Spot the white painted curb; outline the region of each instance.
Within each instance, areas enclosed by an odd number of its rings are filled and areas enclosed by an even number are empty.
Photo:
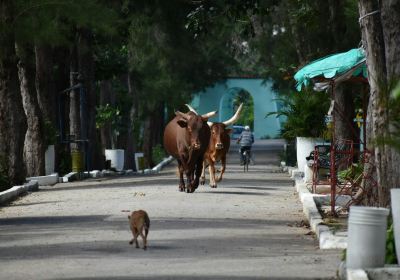
[[[9,189],[2,192],[0,192],[0,204],[3,204],[11,201],[18,197],[20,195],[27,192],[33,191],[37,191],[39,186],[38,181],[33,180],[21,186],[15,186]]]
[[[43,176],[29,177],[25,179],[28,181],[36,180],[38,182],[39,186],[52,185],[58,183],[59,179],[58,173],[52,173],[54,174]]]
[[[167,157],[169,158],[164,158],[164,160],[159,163],[159,164],[152,168],[152,171],[160,172],[163,167],[167,165],[172,161],[173,161],[174,158],[171,156]]]
[[[366,272],[367,271],[365,271],[361,269],[347,269],[347,280],[369,280],[368,276]]]

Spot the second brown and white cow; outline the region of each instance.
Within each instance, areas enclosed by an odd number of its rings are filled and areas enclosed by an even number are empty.
[[[222,122],[208,122],[211,131],[210,140],[208,147],[204,155],[204,158],[202,174],[200,178],[200,184],[205,185],[205,169],[207,164],[209,167],[210,181],[210,185],[213,189],[217,187],[217,182],[221,181],[226,168],[226,157],[230,147],[230,134],[233,130],[227,127],[237,121],[240,115],[243,105],[242,103],[236,112],[229,120]],[[222,167],[219,175],[217,179],[215,177],[216,172],[215,168],[215,164],[220,161]],[[190,111],[196,112],[193,108],[186,104]]]

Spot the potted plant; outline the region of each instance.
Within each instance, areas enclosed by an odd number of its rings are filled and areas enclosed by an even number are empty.
[[[289,142],[296,140],[296,145],[297,163],[299,170],[304,172],[304,167],[306,164],[306,158],[314,148],[317,142],[323,137],[326,132],[327,128],[325,121],[326,114],[328,110],[330,102],[329,96],[323,92],[316,92],[306,89],[306,90],[288,95],[286,95],[279,99],[280,109],[276,112],[272,112],[266,115],[274,115],[283,119],[283,127],[281,131],[281,136]]]
[[[96,128],[109,128],[109,135],[111,142],[111,149],[105,148],[105,154],[106,160],[111,160],[111,168],[114,168],[118,171],[122,171],[124,168],[124,149],[116,149],[116,145],[119,134],[119,129],[121,125],[121,116],[119,108],[114,107],[107,103],[106,105],[102,105],[96,108]]]

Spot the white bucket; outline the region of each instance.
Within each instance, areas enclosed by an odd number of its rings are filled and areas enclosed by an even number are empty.
[[[394,188],[396,189],[391,189],[391,204],[393,223],[394,231],[395,243],[397,259],[400,260],[400,189],[398,188]]]
[[[106,148],[105,153],[106,160],[110,160],[111,162],[111,167],[116,169],[118,171],[122,171],[124,168],[124,150],[122,149],[107,149]]]
[[[390,209],[373,207],[351,206],[350,209],[350,214],[348,222],[348,244],[346,256],[346,267],[352,269],[360,269],[378,267],[383,267],[385,262],[386,244],[387,218]]]
[[[312,151],[314,151],[317,140],[316,138],[304,137],[296,137],[296,146],[297,164],[299,171],[305,172],[304,168],[307,163],[306,157],[308,157]]]

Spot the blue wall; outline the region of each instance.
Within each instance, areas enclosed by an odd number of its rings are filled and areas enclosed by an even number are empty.
[[[227,120],[234,114],[233,109],[233,100],[236,94],[242,89],[246,91],[252,96],[254,104],[254,134],[257,139],[267,136],[272,137],[277,137],[281,128],[281,124],[278,118],[271,116],[265,119],[265,115],[270,112],[277,112],[277,104],[274,100],[276,96],[272,89],[272,83],[268,81],[266,82],[262,79],[246,79],[237,78],[233,79],[228,79],[224,82],[218,83],[212,87],[206,88],[206,90],[197,94],[192,101],[191,105],[200,113],[204,113],[215,110],[218,110],[218,115],[209,121],[220,122]]]

